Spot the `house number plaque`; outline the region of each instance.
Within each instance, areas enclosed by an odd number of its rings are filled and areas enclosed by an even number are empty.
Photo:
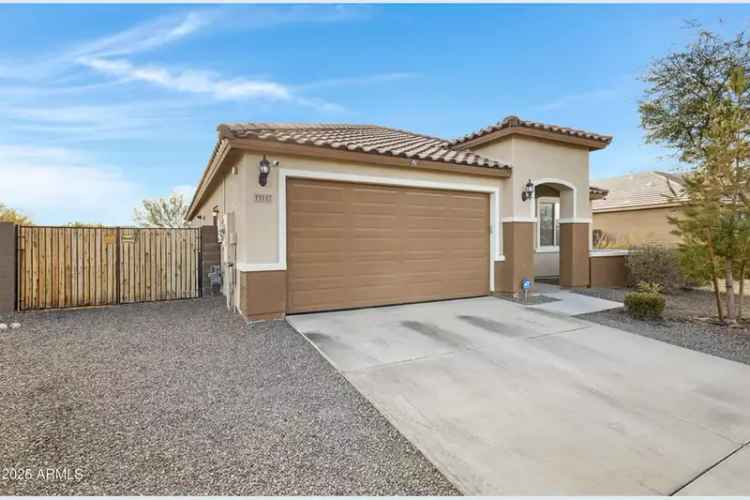
[[[258,193],[257,192],[254,196],[254,201],[257,203],[271,203],[272,201],[272,194]]]

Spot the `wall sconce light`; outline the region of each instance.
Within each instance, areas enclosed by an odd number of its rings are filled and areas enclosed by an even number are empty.
[[[267,186],[267,179],[270,172],[271,166],[278,166],[280,162],[276,161],[270,162],[264,154],[259,163],[259,182],[260,186]]]
[[[522,199],[524,202],[533,198],[534,196],[535,191],[535,187],[531,180],[529,178],[529,180],[526,184],[522,193]]]

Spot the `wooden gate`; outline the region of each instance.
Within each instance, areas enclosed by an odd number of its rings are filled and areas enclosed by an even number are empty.
[[[196,229],[144,229],[138,228],[19,226],[17,236],[18,262],[17,272],[18,286],[17,307],[22,310],[91,306],[199,297],[198,273],[200,253],[200,232]]]
[[[121,229],[120,270],[120,303],[125,303],[192,298],[197,297],[199,292],[198,281],[198,263],[200,244],[200,235],[198,229]]]

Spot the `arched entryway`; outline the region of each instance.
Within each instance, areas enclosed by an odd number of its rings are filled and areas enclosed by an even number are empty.
[[[589,224],[578,218],[577,191],[575,185],[560,179],[537,179],[532,181],[535,187],[535,195],[530,206],[530,216],[536,220],[534,234],[534,267],[536,279],[556,281],[562,286],[567,287],[587,286],[588,282],[589,234]]]

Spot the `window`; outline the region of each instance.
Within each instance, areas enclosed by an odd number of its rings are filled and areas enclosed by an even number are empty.
[[[538,247],[558,247],[559,223],[559,219],[558,215],[559,211],[557,202],[551,201],[546,201],[540,200],[538,204],[538,223],[539,227],[538,240]]]

